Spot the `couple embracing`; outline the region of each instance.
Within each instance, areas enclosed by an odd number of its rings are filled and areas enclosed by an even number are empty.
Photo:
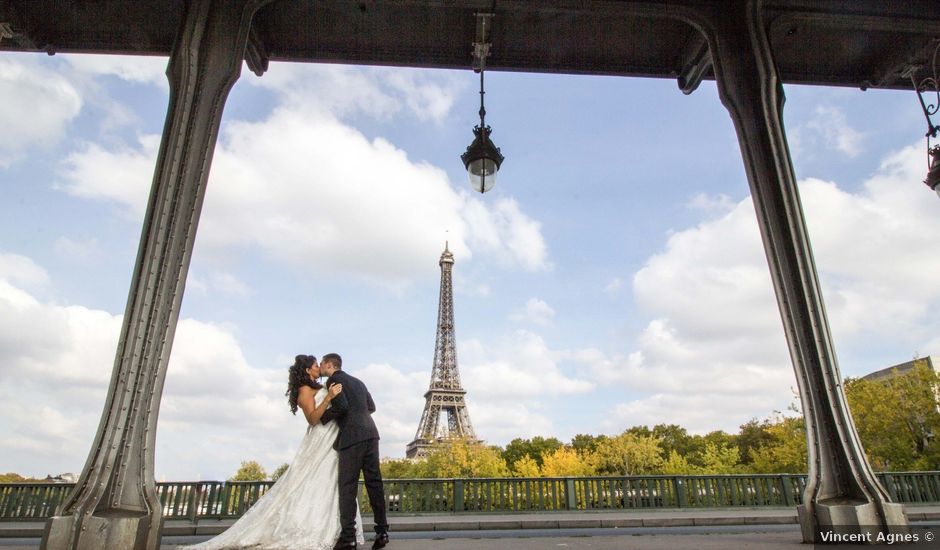
[[[342,358],[332,353],[323,356],[319,364],[314,356],[298,355],[290,369],[287,396],[293,414],[300,408],[309,424],[299,449],[288,469],[258,502],[224,533],[202,544],[184,547],[188,550],[256,549],[261,550],[319,550],[354,549],[364,542],[357,496],[360,471],[363,475],[374,518],[375,537],[372,548],[379,549],[388,545],[388,527],[378,448],[379,433],[371,417],[376,405],[364,383],[342,370]],[[318,381],[322,374],[328,377],[325,388]]]

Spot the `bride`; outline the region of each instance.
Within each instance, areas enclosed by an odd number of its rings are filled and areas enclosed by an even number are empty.
[[[289,468],[265,494],[239,519],[223,533],[201,544],[183,547],[187,550],[228,550],[241,549],[264,550],[331,550],[340,535],[338,499],[338,456],[332,445],[339,433],[335,421],[320,425],[319,420],[333,398],[343,390],[339,383],[326,390],[316,380],[321,375],[315,356],[297,355],[290,369],[287,396],[292,414],[301,409],[308,423],[307,431]],[[356,519],[358,545],[364,544],[361,517],[357,508]]]

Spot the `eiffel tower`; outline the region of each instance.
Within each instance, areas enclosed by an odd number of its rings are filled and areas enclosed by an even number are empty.
[[[432,374],[429,388],[425,395],[426,402],[414,440],[406,446],[406,457],[410,459],[426,457],[431,444],[446,437],[462,437],[476,441],[476,439],[464,398],[466,392],[461,385],[457,362],[454,322],[452,282],[453,255],[446,244],[440,259],[441,276],[438,323]],[[443,412],[447,414],[446,425],[440,420]]]

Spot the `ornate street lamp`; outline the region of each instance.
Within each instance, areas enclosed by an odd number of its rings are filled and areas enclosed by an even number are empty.
[[[489,54],[490,44],[488,40],[489,24],[493,13],[477,13],[477,41],[473,43],[474,49],[473,71],[480,73],[480,124],[474,127],[473,132],[475,137],[473,141],[461,157],[468,174],[470,182],[474,190],[483,193],[489,190],[495,185],[497,173],[504,159],[499,149],[490,139],[491,128],[485,124],[484,85],[485,59]]]
[[[909,73],[912,83],[927,121],[928,129],[926,134],[929,171],[924,183],[940,196],[940,145],[930,146],[930,138],[936,138],[940,130],[940,126],[933,123],[931,116],[936,114],[940,108],[940,80],[937,69],[938,54],[940,54],[940,40],[938,40],[932,59],[932,72],[918,82],[915,77],[918,67],[910,67]],[[935,95],[934,99],[929,104],[924,98],[925,94]]]
[[[924,183],[937,193],[938,197],[940,197],[940,145],[936,145],[928,151],[932,158],[929,171],[926,179]]]

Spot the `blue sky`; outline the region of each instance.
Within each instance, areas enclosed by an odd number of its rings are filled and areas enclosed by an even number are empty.
[[[472,194],[459,158],[478,119],[478,80],[472,72],[276,64],[261,79],[245,70],[227,102],[165,389],[156,448],[157,479],[224,479],[243,461],[254,458],[270,469],[290,459],[303,432],[303,419],[289,415],[283,395],[287,367],[296,353],[341,352],[349,371],[366,381],[376,398],[383,456],[401,457],[418,424],[433,356],[439,277],[437,261],[446,239],[455,253],[455,303],[460,369],[478,436],[501,446],[515,437],[616,433],[635,424],[678,423],[697,433],[736,427],[789,406],[795,385],[733,126],[710,81],[687,97],[669,80],[488,72],[487,120],[506,158],[495,190],[483,196]],[[99,419],[119,331],[167,102],[166,58],[4,54],[0,61],[0,349],[0,470],[37,476],[81,469]],[[921,182],[927,170],[922,117],[914,93],[789,86],[785,118],[842,371],[850,377],[940,350],[940,243],[940,202]]]

